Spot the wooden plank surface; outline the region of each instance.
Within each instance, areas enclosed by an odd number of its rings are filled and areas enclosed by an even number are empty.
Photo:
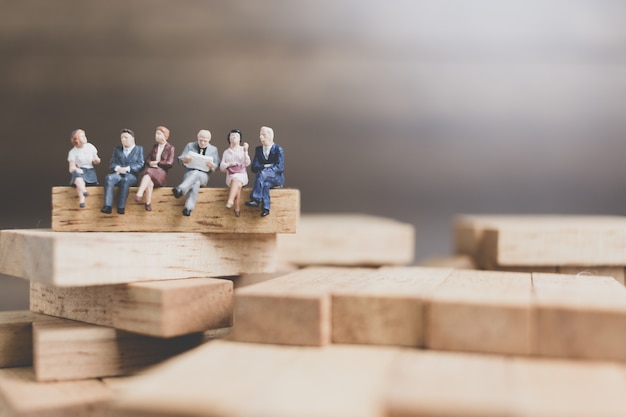
[[[54,232],[47,229],[0,230],[0,273],[57,286],[84,286],[126,283],[141,281],[237,275],[247,273],[274,272],[276,263],[276,234],[213,234],[191,233],[108,233]]]
[[[329,265],[342,266],[364,266],[405,265],[413,263],[415,246],[415,230],[414,225],[383,217],[359,214],[307,214],[301,216],[297,233],[292,235],[278,235],[279,260],[301,266]]]
[[[300,212],[300,192],[296,189],[274,189],[270,191],[271,199],[271,215],[260,218],[260,209],[245,207],[243,202],[249,200],[250,188],[242,189],[240,217],[235,216],[233,210],[225,207],[229,192],[228,188],[200,188],[196,206],[189,217],[181,215],[186,197],[175,199],[172,193],[172,187],[155,188],[152,197],[152,211],[146,211],[143,204],[137,204],[134,200],[137,188],[131,187],[124,215],[118,215],[114,208],[112,214],[104,214],[100,212],[103,202],[103,187],[90,187],[85,208],[79,208],[75,188],[67,187],[52,187],[52,230],[68,232],[187,232],[210,233],[242,233],[246,234],[267,233],[295,233]]]
[[[204,345],[184,355],[156,367],[126,384],[114,407],[120,416],[210,416],[233,417],[237,416],[308,417],[382,417],[384,409],[383,395],[386,376],[392,360],[397,354],[396,349],[333,345],[321,348],[265,345],[216,341]]]
[[[30,283],[30,309],[36,312],[100,325],[156,337],[172,337],[232,326],[233,302],[233,283],[229,280],[213,278],[192,278],[186,279],[85,287],[56,287],[34,282]]]
[[[444,268],[408,267],[386,267],[338,289],[332,289],[332,343],[388,345],[414,347],[423,347],[425,340],[426,305],[435,289],[453,270]]]
[[[33,366],[36,381],[54,381],[86,379],[133,374],[149,366],[186,351],[203,343],[204,337],[203,333],[198,333],[166,339],[139,335],[106,327],[64,319],[57,319],[53,321],[33,323]]]
[[[555,274],[543,274],[533,273],[534,302],[537,318],[537,341],[536,354],[540,356],[625,361],[626,355],[626,288],[611,277],[582,276],[574,277]]]
[[[330,297],[331,289],[346,285],[372,272],[371,269],[327,267],[310,267],[251,286],[235,290],[234,325],[229,339],[248,342],[318,346],[329,343],[331,336],[331,302]]]
[[[612,277],[621,284],[624,285],[625,283],[625,267],[619,267],[593,266],[583,267],[571,266],[569,267],[559,267],[556,272],[567,275],[575,275],[598,276],[608,276]]]
[[[445,279],[433,292],[428,312],[426,347],[430,349],[505,354],[527,355],[531,353],[533,335],[531,274],[507,272],[460,270],[456,270]]]
[[[55,318],[25,310],[20,311],[10,311],[0,312],[0,368],[11,367],[30,366],[32,363],[32,354],[33,350],[32,341],[32,323],[38,321],[52,321],[56,320]]]
[[[74,417],[84,416],[97,417],[110,417],[109,410],[109,405],[113,397],[110,389],[100,381],[96,380],[66,381],[47,383],[42,383],[35,380],[32,368],[9,368],[0,370],[0,415],[12,417],[59,417],[63,416]]]

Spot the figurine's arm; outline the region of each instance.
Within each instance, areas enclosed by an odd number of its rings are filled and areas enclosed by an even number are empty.
[[[220,162],[219,168],[221,172],[227,172],[228,168],[231,166],[233,161],[230,157],[231,153],[227,151],[224,151],[221,163]]]
[[[255,154],[251,165],[251,172],[256,173],[264,169],[264,166],[260,159],[259,154],[263,151],[258,149],[255,150]]]
[[[272,170],[278,174],[282,174],[284,171],[284,152],[281,146],[276,145],[277,151],[276,160],[271,165],[268,169]]]
[[[145,162],[144,155],[144,151],[142,146],[136,146],[137,150],[137,154],[135,158],[130,161],[129,173],[136,174],[140,172],[144,167]]]
[[[83,172],[83,170],[77,166],[77,165],[74,160],[70,160],[69,163],[69,172],[72,173],[76,171],[77,173],[82,174]]]
[[[244,151],[244,164],[246,167],[250,165],[251,163],[251,159],[248,152],[249,148],[249,144],[246,142],[245,141],[243,145]]]
[[[220,158],[216,147],[212,147],[210,150],[210,155],[213,159],[213,163],[209,162],[207,162],[207,168],[208,166],[210,172],[212,172],[216,170],[220,163]]]
[[[92,145],[93,151],[92,165],[96,165],[100,164],[101,160],[99,156],[98,157],[98,152],[96,147]]]
[[[164,149],[160,161],[158,161],[158,166],[159,166],[164,169],[167,170],[173,167],[174,162],[175,150],[174,146],[170,146],[168,152],[168,148]]]
[[[183,166],[184,166],[184,164],[189,162],[192,160],[187,155],[191,150],[192,152],[192,147],[193,143],[188,143],[184,148],[182,153],[181,154],[178,158],[179,164]]]

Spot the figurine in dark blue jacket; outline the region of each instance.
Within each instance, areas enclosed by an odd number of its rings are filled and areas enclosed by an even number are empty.
[[[248,207],[262,207],[261,218],[270,214],[270,189],[280,187],[284,185],[284,152],[281,146],[274,142],[274,132],[272,128],[263,126],[260,130],[260,136],[261,146],[256,147],[254,157],[251,166],[251,171],[256,174],[254,186],[251,196],[251,200],[245,203]]]
[[[129,192],[129,187],[137,185],[137,176],[144,166],[144,151],[142,146],[136,146],[134,134],[130,129],[122,129],[120,137],[122,146],[115,147],[110,162],[109,167],[112,172],[105,177],[104,194],[104,205],[101,210],[101,213],[110,214],[112,210],[114,189],[116,185],[119,189],[117,207],[117,214],[124,214],[126,202]]]

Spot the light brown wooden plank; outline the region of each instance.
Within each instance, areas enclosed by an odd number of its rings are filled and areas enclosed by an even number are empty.
[[[331,333],[330,296],[332,288],[339,288],[372,272],[368,269],[352,268],[310,267],[251,286],[235,290],[234,325],[229,339],[248,342],[301,345],[324,345],[330,342]]]
[[[43,383],[35,381],[32,368],[12,368],[8,369],[0,369],[0,415],[14,417],[77,417],[81,416],[100,417],[109,417],[109,405],[113,397],[109,388],[100,381],[96,380],[68,381],[49,383]]]
[[[114,328],[156,337],[172,337],[232,326],[233,302],[233,283],[229,280],[213,278],[192,278],[186,279],[86,287],[54,287],[31,281],[30,294],[30,310],[37,312]]]
[[[11,367],[30,366],[32,363],[33,352],[32,341],[32,323],[39,321],[52,321],[57,319],[25,310],[22,311],[12,311],[0,312],[0,368]]]
[[[90,187],[85,208],[79,208],[75,189],[71,187],[52,187],[52,230],[67,232],[187,232],[210,233],[242,233],[246,234],[269,233],[295,233],[300,211],[300,192],[296,189],[275,189],[270,191],[271,199],[271,215],[260,218],[260,210],[243,206],[243,201],[248,201],[251,190],[247,188],[242,191],[242,204],[240,217],[235,216],[233,210],[225,208],[229,190],[225,188],[200,188],[197,204],[190,217],[182,216],[185,198],[175,199],[171,187],[154,188],[152,200],[152,211],[148,212],[144,209],[144,205],[135,203],[136,187],[131,187],[125,215],[118,215],[114,209],[112,214],[104,214],[100,212],[103,202],[103,187]]]
[[[581,267],[572,266],[568,267],[559,267],[556,272],[567,275],[609,276],[613,277],[616,280],[623,285],[625,284],[625,272],[624,267],[615,267],[597,266]]]
[[[541,356],[626,361],[626,288],[611,277],[571,276],[556,274],[543,274],[533,273],[534,306],[537,317],[537,341],[536,354]]]
[[[105,233],[55,232],[45,229],[0,230],[0,273],[57,286],[86,286],[156,280],[237,275],[245,273],[274,272],[276,263],[276,234],[212,234],[190,233]]]
[[[445,279],[433,292],[427,314],[428,320],[426,346],[431,349],[489,353],[526,355],[530,353],[532,345],[531,286],[531,275],[527,273],[461,270],[456,270]]]
[[[388,370],[397,350],[388,348],[339,345],[333,345],[322,348],[264,345],[216,341],[202,346],[180,357],[173,359],[134,379],[126,384],[114,407],[123,416],[210,416],[233,417],[237,416],[308,417],[382,417],[384,409],[382,398]]]
[[[453,270],[445,268],[407,267],[385,267],[341,288],[332,290],[332,343],[366,344],[417,347],[424,347],[425,319],[426,305],[433,291]]]
[[[453,255],[451,256],[445,256],[433,257],[425,259],[419,262],[419,266],[428,267],[440,267],[462,269],[477,269],[473,258],[468,255]]]
[[[413,225],[382,217],[359,214],[307,214],[301,216],[296,235],[278,235],[279,260],[301,266],[327,265],[344,266],[363,266],[406,265],[414,261],[415,230]]]
[[[34,322],[33,327],[33,366],[36,381],[55,381],[98,378],[109,376],[129,375],[204,343],[203,333],[198,333],[166,339],[144,336],[97,325],[62,319],[48,322]]]

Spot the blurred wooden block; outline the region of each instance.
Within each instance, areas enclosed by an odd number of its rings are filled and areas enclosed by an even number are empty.
[[[626,263],[626,217],[618,216],[569,216],[530,215],[526,216],[460,216],[455,221],[455,240],[458,253],[473,254],[479,267],[489,269],[510,266],[550,266],[554,267],[579,266],[595,266],[599,265],[624,267]]]
[[[276,234],[212,234],[190,233],[106,233],[54,232],[43,229],[24,230],[0,230],[0,273],[57,286],[87,286],[157,280],[238,275],[245,273],[274,272],[276,263]]]
[[[33,365],[36,381],[55,381],[96,378],[132,374],[149,366],[186,351],[203,343],[204,339],[203,334],[199,333],[165,339],[145,336],[96,325],[61,319],[50,322],[34,322],[33,327]]]
[[[109,388],[99,380],[68,381],[49,383],[43,383],[35,381],[33,370],[29,368],[11,368],[9,369],[0,369],[0,415],[14,417],[44,417],[77,416],[104,417],[110,416],[109,411],[109,405],[113,397]]]
[[[598,276],[608,276],[612,277],[621,284],[624,285],[625,283],[625,267],[607,267],[601,266],[579,267],[559,267],[556,272],[567,275],[575,275]]]
[[[391,348],[333,345],[322,348],[263,345],[217,341],[205,345],[156,367],[126,384],[113,406],[116,414],[127,417],[157,415],[161,417],[174,416],[261,416],[284,417],[304,416],[329,417],[382,417],[384,413],[383,394],[389,368],[398,351]]]
[[[506,272],[461,270],[456,270],[445,279],[433,292],[428,313],[426,346],[430,349],[505,354],[529,355],[531,351],[533,328],[531,312],[532,300],[531,274]]]
[[[580,276],[576,277],[556,274],[537,274],[533,275],[534,304],[536,311],[537,333],[537,356],[626,361],[626,288],[611,277]]]
[[[263,343],[321,346],[330,342],[331,332],[331,290],[348,284],[370,273],[368,269],[353,268],[311,267],[251,286],[235,290],[234,324],[229,340]]]
[[[5,312],[0,312],[0,368],[13,367],[28,366],[32,364],[33,349],[32,342],[32,323],[39,321],[45,322],[57,320],[58,319],[28,311],[7,311]]]
[[[100,212],[104,200],[102,187],[90,187],[85,208],[79,208],[75,187],[52,187],[52,230],[67,232],[177,232],[257,234],[262,233],[295,233],[300,212],[300,192],[296,189],[274,189],[270,191],[272,207],[270,216],[260,218],[260,210],[246,207],[242,204],[240,217],[234,216],[233,210],[225,207],[229,192],[229,188],[200,188],[197,204],[190,217],[182,216],[185,198],[175,199],[172,193],[172,187],[154,188],[152,200],[152,212],[145,211],[144,204],[134,203],[137,187],[131,187],[125,215],[118,215],[113,208],[113,214],[104,214]],[[242,201],[248,201],[251,190],[247,188],[242,191]]]
[[[344,266],[373,266],[410,264],[414,261],[415,233],[413,225],[382,217],[358,214],[309,214],[301,216],[297,233],[292,235],[278,235],[279,260],[301,266],[327,265]]]
[[[477,269],[474,260],[468,255],[456,255],[454,256],[449,256],[435,257],[423,260],[419,264],[419,266],[426,267],[455,268],[458,269]]]
[[[54,287],[31,281],[30,294],[30,309],[36,312],[100,325],[156,337],[171,337],[232,326],[233,308],[233,284],[230,280],[211,278],[194,278],[186,279],[86,287]]]
[[[435,288],[442,283],[453,270],[444,268],[406,267],[385,267],[339,289],[332,290],[332,343],[387,345],[414,347],[424,347],[426,306]]]

